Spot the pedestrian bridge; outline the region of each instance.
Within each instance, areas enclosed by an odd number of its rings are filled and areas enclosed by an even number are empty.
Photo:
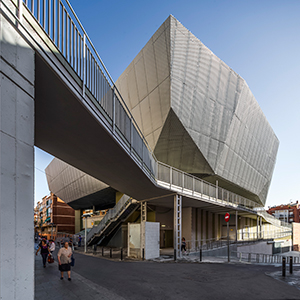
[[[34,145],[118,190],[138,200],[147,200],[157,202],[159,198],[173,199],[175,194],[180,194],[187,201],[197,201],[206,208],[212,207],[221,211],[232,209],[247,213],[257,213],[253,209],[259,205],[254,202],[215,186],[157,161],[121,96],[90,39],[68,1],[54,0],[0,0],[1,20],[0,28],[1,38],[1,147],[0,248],[1,261],[0,268],[0,299],[33,299],[34,291],[33,235],[32,230],[33,211],[34,157]]]
[[[253,208],[261,206],[255,202],[215,186],[198,178],[157,161],[116,87],[95,48],[68,1],[52,0],[33,0],[31,1],[2,1],[2,14],[10,23],[12,28],[25,42],[28,46],[22,48],[18,45],[18,53],[26,52],[28,47],[34,49],[34,145],[88,174],[106,183],[115,189],[133,197],[138,200],[148,200],[178,193],[190,198],[203,200],[207,206],[213,206],[237,208],[253,212]],[[3,43],[9,43],[5,39]]]

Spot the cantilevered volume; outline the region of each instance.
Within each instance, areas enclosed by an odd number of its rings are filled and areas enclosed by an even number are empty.
[[[264,205],[274,168],[279,142],[248,86],[243,78],[236,73],[214,54],[197,38],[177,20],[173,16],[169,16],[119,78],[116,84],[148,142],[152,148],[158,160],[184,171],[193,174],[213,183],[217,181],[219,185]]]

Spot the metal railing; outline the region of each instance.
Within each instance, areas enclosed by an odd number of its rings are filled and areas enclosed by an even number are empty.
[[[263,209],[259,208],[261,209],[256,209],[257,213],[260,215],[267,221],[275,226],[281,227],[279,226],[286,227],[292,229],[292,224],[282,221],[276,218],[268,213]]]
[[[23,9],[22,3],[24,3],[26,8],[33,16],[55,46],[58,52],[64,57],[67,68],[73,71],[71,75],[77,77],[77,81],[82,87],[82,94],[94,99],[101,109],[101,112],[110,125],[117,138],[130,147],[131,154],[142,166],[151,178],[155,178],[156,170],[156,160],[145,138],[139,128],[126,104],[114,83],[111,77],[93,44],[70,4],[68,0],[19,0],[17,5],[19,9],[18,13],[19,19],[23,17],[22,13]]]
[[[290,255],[277,255],[269,254],[253,253],[243,252],[231,251],[231,256],[238,259],[238,260],[242,262],[242,261],[250,263],[274,264],[281,264],[282,262],[283,257],[287,257]],[[293,259],[293,263],[300,263],[300,256],[296,256],[291,259]]]
[[[225,205],[230,205],[236,207],[241,207],[245,209],[249,209],[253,210],[255,208],[261,207],[261,205],[253,201],[229,191],[189,174],[165,164],[158,161],[157,183],[162,186],[191,196],[200,198],[219,203]]]
[[[260,207],[258,203],[238,195],[160,162],[158,162],[132,115],[89,37],[68,0],[10,0],[17,8],[15,14],[20,23],[29,15],[33,16],[46,35],[48,40],[52,42],[56,49],[54,52],[60,53],[63,57],[63,63],[66,69],[82,89],[82,97],[88,97],[94,101],[109,125],[112,133],[119,141],[129,149],[131,157],[137,162],[152,181],[162,187],[191,196],[238,208],[248,209],[252,212],[253,208]]]
[[[122,213],[129,205],[133,203],[134,200],[126,195],[123,195],[122,197],[114,207],[108,211],[104,217],[98,225],[93,227],[92,228],[89,232],[87,236],[87,241],[88,241],[96,234],[100,234],[103,229],[113,221],[117,220]]]

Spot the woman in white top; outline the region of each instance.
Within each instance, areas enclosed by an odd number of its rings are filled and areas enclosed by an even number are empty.
[[[63,278],[63,273],[66,272],[68,273],[68,280],[71,281],[71,268],[70,264],[71,262],[72,250],[69,246],[68,242],[65,242],[63,247],[59,249],[58,255],[59,269],[61,273],[61,281]]]
[[[53,240],[50,240],[49,243],[49,247],[51,254],[55,251],[55,244]]]

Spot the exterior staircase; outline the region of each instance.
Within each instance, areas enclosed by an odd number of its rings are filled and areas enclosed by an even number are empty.
[[[139,205],[137,201],[126,195],[124,195],[118,202],[115,207],[109,210],[105,216],[98,225],[93,227],[89,232],[87,236],[87,245],[89,246],[97,244],[98,245],[102,244],[110,239],[114,234],[121,224],[123,222],[137,209]]]

